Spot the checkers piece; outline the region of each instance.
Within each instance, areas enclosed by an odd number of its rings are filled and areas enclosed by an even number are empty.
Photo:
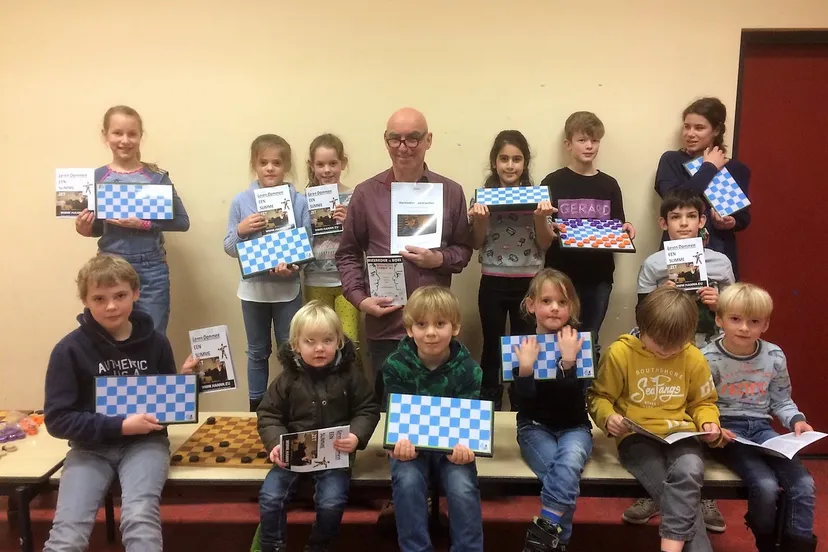
[[[731,215],[751,205],[749,200],[727,168],[723,167],[714,177],[704,192],[704,197],[715,211],[722,217]],[[691,176],[696,174],[703,164],[703,158],[699,157],[684,164],[685,169]]]
[[[194,463],[198,462],[199,460],[199,456],[197,455],[190,455],[188,458],[189,462]]]
[[[129,416],[140,413],[150,414],[156,417],[161,424],[192,423],[197,420],[197,374],[175,374],[169,375],[124,376],[101,376],[95,378],[95,395],[96,413],[108,416]]]
[[[245,456],[241,458],[241,463],[246,464],[248,464],[252,463],[253,459],[253,458],[249,456]]]
[[[541,201],[550,200],[549,191],[546,186],[523,186],[519,187],[491,188],[480,188],[475,191],[475,202],[486,205],[490,210],[534,210]]]
[[[203,451],[206,452],[212,452],[214,451],[214,447],[212,445],[208,445],[204,447]]]
[[[259,451],[258,453],[257,451],[256,457],[262,459],[267,457],[268,456],[266,452],[264,451]]]
[[[273,270],[279,263],[294,264],[300,264],[309,262],[314,260],[310,239],[304,226],[269,234],[249,240],[240,242],[236,245],[242,278],[249,278]]]
[[[456,444],[463,444],[478,456],[492,456],[493,446],[493,405],[492,401],[391,393],[389,398],[383,445],[387,449],[392,449],[399,440],[406,439],[411,441],[416,450],[429,450],[451,452]]]
[[[560,245],[563,249],[580,250],[600,250],[616,252],[635,252],[635,247],[632,240],[626,232],[622,230],[623,223],[616,219],[605,220],[591,219],[555,219],[560,233],[559,237]]]
[[[216,422],[216,418],[212,416],[210,417],[208,417],[205,423],[211,425],[215,424]]]
[[[556,334],[550,333],[535,336],[541,349],[534,368],[534,377],[538,380],[544,380],[557,379],[557,362],[560,357]],[[502,381],[513,381],[518,368],[519,362],[513,347],[519,346],[521,341],[525,336],[503,336],[501,340]],[[579,332],[579,336],[584,338],[582,349],[577,353],[575,370],[577,378],[593,378],[595,373],[592,333],[586,332]]]
[[[175,462],[179,462],[183,460],[183,456],[179,454],[177,454],[172,456],[172,461]]]
[[[221,441],[219,445],[219,446],[224,448],[229,447],[230,443],[229,441]]]
[[[226,457],[222,456],[217,456],[216,458],[216,462],[219,463],[225,463],[226,461]]]
[[[96,187],[96,219],[125,219],[133,217],[143,220],[172,220],[174,216],[173,201],[173,186],[165,184],[111,183],[98,183]]]

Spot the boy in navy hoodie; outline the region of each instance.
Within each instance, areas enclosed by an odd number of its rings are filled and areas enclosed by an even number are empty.
[[[153,415],[109,416],[95,413],[94,380],[96,376],[129,376],[176,373],[172,349],[166,337],[156,331],[151,316],[132,307],[139,295],[139,278],[132,266],[120,257],[100,255],[90,260],[79,272],[77,283],[80,298],[86,308],[77,318],[80,326],[61,340],[52,351],[47,371],[45,393],[45,426],[52,436],[68,440],[71,447],[64,464],[54,521],[44,552],[86,550],[99,505],[112,480],[117,476],[122,490],[121,530],[123,544],[128,551],[162,551],[162,539],[159,502],[169,467],[169,443],[165,431]],[[190,356],[181,369],[185,372],[191,372],[197,362]]]

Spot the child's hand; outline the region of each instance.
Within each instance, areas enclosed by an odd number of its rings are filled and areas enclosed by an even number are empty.
[[[798,421],[794,426],[794,432],[797,437],[801,435],[802,433],[806,432],[813,431],[813,428],[805,421]]]
[[[269,457],[272,462],[278,466],[283,469],[287,468],[287,464],[281,460],[281,449],[280,445],[276,445],[271,451]]]
[[[107,219],[106,222],[113,225],[136,230],[142,229],[143,220],[134,217],[129,217],[125,219]]]
[[[735,441],[736,439],[736,435],[730,430],[723,428],[721,428],[721,432],[723,437],[723,444],[729,443]]]
[[[397,442],[393,450],[388,453],[393,458],[400,461],[409,461],[414,459],[417,457],[417,453],[412,443],[408,439],[403,439]]]
[[[264,230],[266,223],[265,217],[259,213],[253,213],[241,221],[237,226],[237,234],[241,237],[245,237],[251,234]]]
[[[719,171],[726,165],[727,160],[723,151],[717,146],[715,146],[711,148],[706,148],[703,157],[703,162],[710,162],[714,164]]]
[[[547,200],[542,200],[544,201],[539,202],[537,207],[534,212],[534,216],[539,217],[548,217],[553,215],[559,211],[556,208],[552,206],[551,201]]]
[[[87,237],[92,237],[93,227],[95,219],[95,212],[85,209],[75,218],[75,224],[76,232],[81,235]]]
[[[489,218],[490,213],[486,205],[480,203],[476,203],[472,205],[467,214],[470,219],[479,219],[484,220]]]
[[[662,286],[673,287],[675,288],[676,287],[676,283],[672,280],[668,279],[662,284]]]
[[[194,373],[195,369],[199,364],[200,360],[196,358],[193,354],[190,354],[184,362],[181,369],[181,374],[190,374]]]
[[[717,441],[720,437],[721,433],[721,429],[717,424],[710,422],[702,424],[702,431],[711,432],[707,435],[703,435],[701,436],[704,441],[710,443]]]
[[[358,439],[356,435],[350,432],[348,436],[344,438],[335,440],[333,444],[334,449],[338,451],[350,454],[355,451],[358,445]]]
[[[466,446],[458,443],[454,446],[453,451],[450,455],[447,455],[447,459],[451,462],[457,465],[462,465],[474,462],[474,453]]]
[[[627,232],[628,236],[629,234],[630,239],[634,239],[635,237],[635,229],[632,223],[628,222],[625,222],[622,226],[622,231]]]
[[[153,415],[142,413],[134,414],[124,419],[122,423],[122,435],[140,435],[163,429],[161,425],[158,424],[158,420]]]
[[[558,344],[561,354],[562,361],[571,365],[575,363],[577,355],[580,351],[584,341],[583,337],[579,337],[579,332],[570,326],[565,326],[557,332]]]
[[[526,377],[533,375],[534,371],[534,366],[537,360],[540,351],[540,347],[535,336],[527,336],[522,339],[520,346],[513,346],[513,349],[518,359],[519,365],[519,376]]]
[[[344,223],[347,217],[347,213],[348,207],[339,203],[335,208],[333,212],[333,219],[340,223]]]
[[[696,291],[702,303],[708,306],[709,309],[714,312],[717,310],[717,305],[719,296],[719,292],[717,288],[707,286]]]
[[[270,270],[270,274],[282,277],[289,277],[296,273],[299,269],[298,265],[292,264],[287,264],[282,262],[277,265],[275,269]]]
[[[606,426],[607,432],[612,436],[619,437],[629,432],[629,429],[627,425],[624,421],[624,417],[617,413],[612,415],[607,419]]]

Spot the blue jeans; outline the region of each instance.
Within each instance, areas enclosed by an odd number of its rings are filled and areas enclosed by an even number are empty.
[[[169,269],[166,259],[166,254],[163,249],[157,252],[138,254],[120,255],[131,264],[138,274],[140,281],[140,292],[139,299],[135,306],[147,313],[152,317],[156,331],[166,335],[170,311],[170,286]]]
[[[457,465],[450,462],[445,453],[420,451],[415,459],[410,461],[399,461],[391,458],[391,478],[399,547],[402,552],[429,552],[434,550],[429,534],[428,511],[428,489],[431,471],[438,471],[447,498],[451,543],[451,552],[483,552],[482,512],[478,485],[476,464]]]
[[[314,479],[315,485],[314,499],[316,510],[316,521],[313,527],[309,545],[320,545],[329,543],[336,537],[348,499],[351,473],[348,469],[331,469],[308,474]],[[263,547],[271,547],[285,542],[286,516],[286,508],[295,493],[300,474],[274,466],[267,475],[260,491],[259,499],[261,523],[260,542]]]
[[[44,552],[73,552],[87,549],[98,510],[113,479],[117,477],[120,483],[122,500],[120,528],[125,549],[136,552],[157,552],[163,549],[160,513],[160,496],[168,475],[169,463],[169,442],[166,435],[154,433],[125,445],[102,445],[94,446],[73,444],[65,459],[53,523],[48,540],[44,546]]]
[[[266,390],[269,373],[269,359],[272,352],[271,323],[276,341],[277,347],[288,342],[290,323],[293,317],[302,305],[302,295],[300,292],[292,301],[278,303],[261,303],[242,300],[242,312],[247,340],[247,349],[246,353],[248,360],[247,368],[248,374],[249,400],[261,400]]]
[[[517,427],[517,439],[522,457],[542,483],[541,502],[544,508],[562,513],[560,524],[561,529],[560,538],[563,543],[568,543],[572,533],[572,521],[578,496],[580,492],[579,485],[580,478],[593,446],[591,428],[585,425],[561,431],[552,431],[542,424],[521,420]]]
[[[721,449],[713,449],[715,457],[740,476],[748,488],[748,511],[747,518],[752,529],[759,534],[771,534],[774,530],[780,486],[787,493],[788,509],[785,522],[785,532],[793,536],[810,538],[813,534],[815,499],[815,486],[813,478],[798,459],[791,460],[763,454],[756,448],[736,443],[731,443]],[[738,417],[721,417],[722,427],[731,430],[738,436],[757,443],[761,443],[778,435],[772,428],[768,419]]]

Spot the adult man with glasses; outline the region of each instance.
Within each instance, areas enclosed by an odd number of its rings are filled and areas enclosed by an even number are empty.
[[[468,225],[464,192],[459,184],[428,169],[423,159],[433,143],[424,114],[412,108],[403,108],[394,113],[388,121],[384,139],[392,164],[391,168],[357,185],[350,201],[348,214],[336,258],[345,297],[366,315],[365,326],[368,350],[375,379],[385,359],[397,346],[400,340],[406,335],[399,306],[392,306],[390,298],[371,297],[365,274],[364,256],[400,254],[390,250],[391,212],[391,182],[424,182],[443,183],[443,222],[441,247],[434,249],[409,246],[403,251],[406,288],[409,295],[425,284],[450,286],[452,274],[461,272],[471,258],[472,250],[468,243]],[[384,399],[382,389],[378,387],[379,401]]]

